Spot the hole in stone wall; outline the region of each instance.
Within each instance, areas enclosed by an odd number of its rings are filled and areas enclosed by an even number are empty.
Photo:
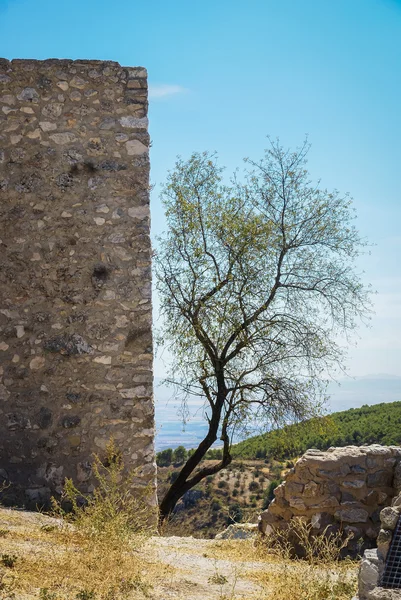
[[[70,173],[77,173],[81,171],[86,171],[92,173],[96,171],[97,170],[97,166],[91,161],[85,161],[81,163],[76,162],[71,165],[70,169]]]
[[[127,348],[131,345],[138,341],[138,339],[147,334],[148,330],[144,328],[131,328],[129,332],[126,339],[125,345]]]
[[[95,289],[102,287],[107,280],[109,275],[108,267],[102,263],[98,263],[93,267],[92,278],[92,283]]]

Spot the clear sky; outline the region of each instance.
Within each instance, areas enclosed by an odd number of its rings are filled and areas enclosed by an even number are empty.
[[[401,160],[401,0],[395,0],[184,0],[117,0],[113,2],[86,0],[0,0],[0,56],[8,58],[86,58],[115,60],[126,66],[144,65],[149,71],[152,182],[156,185],[152,197],[152,222],[154,235],[163,229],[163,214],[158,198],[158,187],[174,163],[176,154],[187,156],[194,150],[217,150],[221,161],[231,172],[247,156],[259,158],[266,144],[266,135],[279,136],[284,145],[297,146],[308,133],[312,146],[309,166],[312,178],[321,178],[324,186],[349,192],[354,197],[360,232],[376,245],[363,262],[364,277],[377,291],[371,330],[361,328],[358,346],[350,352],[349,372],[355,376],[383,372],[401,376],[401,233],[400,182]],[[162,363],[156,360],[156,375],[162,375]]]

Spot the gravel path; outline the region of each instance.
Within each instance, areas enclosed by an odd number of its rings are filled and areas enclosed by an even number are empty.
[[[221,541],[197,539],[190,537],[169,537],[165,538],[152,538],[151,547],[155,552],[158,560],[173,567],[175,571],[163,589],[158,590],[161,600],[173,598],[177,600],[222,600],[257,599],[261,596],[259,587],[245,578],[245,573],[254,570],[261,570],[266,565],[256,562],[240,562],[213,558],[208,556],[210,551],[221,547]]]

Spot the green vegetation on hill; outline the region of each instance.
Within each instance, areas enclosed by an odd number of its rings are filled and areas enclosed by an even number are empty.
[[[250,438],[233,446],[232,452],[233,458],[252,459],[262,459],[266,457],[280,459],[290,458],[302,454],[309,448],[316,448],[325,450],[331,446],[364,445],[377,443],[385,445],[401,445],[401,402],[379,404],[371,406],[365,405],[359,408],[334,413],[329,416],[313,419],[297,424],[292,425]],[[210,458],[218,458],[211,455],[214,451],[209,451]]]

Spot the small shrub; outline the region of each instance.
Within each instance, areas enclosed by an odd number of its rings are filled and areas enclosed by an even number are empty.
[[[289,521],[287,528],[280,530],[276,529],[269,535],[264,538],[263,542],[269,550],[284,559],[287,559],[301,554],[303,559],[307,561],[310,565],[327,564],[337,561],[341,558],[342,551],[348,544],[353,535],[352,533],[345,536],[342,531],[330,532],[328,527],[320,534],[312,534],[312,525],[299,517]]]
[[[218,483],[217,487],[221,489],[227,487],[227,482],[223,480],[220,480]]]
[[[208,583],[219,585],[223,585],[227,583],[228,582],[227,578],[224,575],[217,573],[208,578]]]
[[[76,594],[76,599],[79,600],[94,600],[96,597],[96,595],[94,591],[93,590],[89,591],[85,589],[83,589]]]
[[[179,472],[177,469],[176,471],[172,471],[168,479],[170,483],[174,483],[176,480],[179,474]]]
[[[215,498],[213,498],[211,504],[211,510],[215,512],[220,510],[222,507],[222,505],[219,499]]]
[[[41,526],[41,530],[48,533],[55,531],[57,528],[57,526],[56,525],[52,525],[46,524]]]
[[[239,503],[235,503],[229,506],[227,522],[229,524],[238,523],[242,521],[243,517],[243,510]]]
[[[259,484],[255,481],[251,481],[248,487],[249,491],[255,491],[259,490]]]
[[[263,505],[263,509],[266,509],[274,498],[274,490],[280,485],[281,481],[282,480],[272,480],[269,484],[266,490],[264,495],[265,499]]]
[[[18,558],[17,555],[11,554],[13,555],[7,554],[2,554],[1,557],[1,564],[5,567],[10,568],[14,568]]]
[[[63,498],[60,503],[53,499],[53,506],[55,514],[73,522],[76,528],[82,530],[89,539],[104,539],[109,544],[119,545],[134,536],[142,536],[151,532],[150,519],[150,510],[147,500],[148,492],[147,488],[141,494],[132,492],[133,481],[135,477],[135,472],[125,473],[121,455],[115,445],[112,439],[106,448],[106,459],[102,462],[96,455],[92,466],[97,484],[92,494],[85,496],[78,490],[70,479],[66,479],[63,494]],[[63,500],[69,504],[72,510],[67,513],[61,508]]]
[[[57,600],[57,594],[54,592],[52,592],[48,589],[50,588],[40,588],[39,593],[39,599],[42,600]]]
[[[6,529],[0,529],[0,537],[6,537],[9,533],[10,531]]]

